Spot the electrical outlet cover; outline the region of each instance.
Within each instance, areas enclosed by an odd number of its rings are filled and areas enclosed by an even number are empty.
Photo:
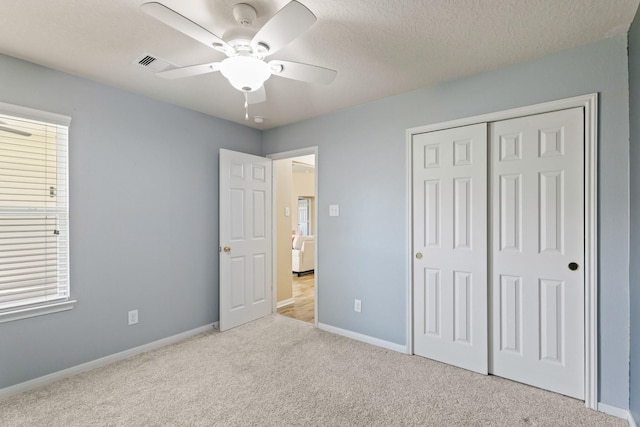
[[[138,323],[138,310],[133,310],[128,312],[128,323],[129,325],[133,325]]]

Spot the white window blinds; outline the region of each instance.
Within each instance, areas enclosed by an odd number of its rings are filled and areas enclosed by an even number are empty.
[[[56,116],[54,123],[36,120],[31,117],[20,117],[0,114],[0,312],[57,301],[63,301],[69,299],[69,273],[68,184],[67,179],[68,163],[68,124],[61,123]]]

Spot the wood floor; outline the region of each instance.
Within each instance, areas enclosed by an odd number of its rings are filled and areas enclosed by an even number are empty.
[[[315,282],[314,273],[299,276],[293,275],[292,280],[292,296],[295,301],[293,304],[280,308],[277,310],[279,314],[299,320],[311,323],[314,323],[314,303],[315,293],[314,286]]]

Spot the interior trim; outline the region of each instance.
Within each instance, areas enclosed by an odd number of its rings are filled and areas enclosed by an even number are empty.
[[[628,421],[630,427],[637,427],[632,415],[628,410],[609,405],[601,403],[598,403],[597,408],[598,411],[619,418],[623,419]]]
[[[319,323],[318,328],[324,331],[328,332],[348,338],[367,343],[372,345],[401,353],[405,353],[406,348],[405,345],[391,342],[359,333],[344,329],[321,323]]]
[[[20,118],[47,122],[59,125],[70,126],[71,121],[71,117],[64,115],[22,106],[5,103],[0,102],[0,114],[15,115]]]
[[[277,309],[294,304],[295,302],[294,298],[290,298],[282,301],[278,302],[277,303]]]
[[[0,323],[8,322],[27,318],[50,314],[69,310],[73,309],[77,301],[75,300],[65,300],[63,301],[56,301],[30,307],[22,307],[7,311],[7,312],[0,313]]]

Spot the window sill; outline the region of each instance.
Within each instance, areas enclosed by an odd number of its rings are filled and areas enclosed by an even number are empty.
[[[38,306],[23,308],[18,308],[14,310],[0,313],[0,323],[3,323],[17,320],[64,311],[72,310],[77,300],[69,300],[71,301],[55,302]]]

